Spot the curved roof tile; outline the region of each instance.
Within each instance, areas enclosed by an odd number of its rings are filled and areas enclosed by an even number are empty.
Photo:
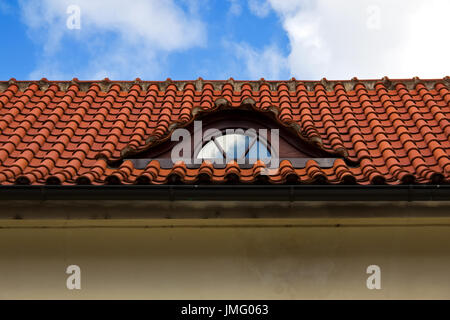
[[[183,183],[312,183],[353,184],[450,183],[450,82],[447,78],[430,80],[412,79],[351,80],[347,81],[300,81],[293,79],[286,81],[238,81],[231,79],[224,81],[208,81],[201,79],[194,81],[111,81],[47,81],[0,81],[0,184],[164,184],[176,182]],[[223,168],[216,168],[205,162],[197,168],[190,168],[179,162],[169,169],[161,167],[157,161],[151,161],[145,169],[136,169],[129,160],[116,167],[109,167],[109,161],[120,159],[126,150],[141,150],[165,138],[176,127],[191,122],[199,112],[212,112],[225,107],[240,108],[243,104],[257,112],[273,112],[281,125],[298,127],[303,138],[318,145],[330,153],[343,154],[350,160],[359,162],[359,167],[349,166],[341,159],[336,160],[331,168],[322,168],[313,160],[308,161],[305,168],[294,168],[288,160],[281,161],[279,173],[261,178],[261,163],[257,163],[251,168],[243,168],[234,163],[229,163]]]

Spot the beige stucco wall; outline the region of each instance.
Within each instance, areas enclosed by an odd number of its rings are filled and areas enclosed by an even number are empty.
[[[322,299],[439,298],[450,298],[450,218],[438,218],[324,219],[301,218],[291,219],[192,219],[182,220],[156,219],[95,221],[91,220],[0,220],[0,299],[31,298],[71,298],[190,299]],[[81,290],[67,290],[65,268],[73,263],[81,267]],[[381,266],[381,290],[369,290],[366,286],[366,267],[373,264]]]

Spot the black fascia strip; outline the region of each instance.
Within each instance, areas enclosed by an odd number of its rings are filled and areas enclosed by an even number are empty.
[[[79,185],[73,186],[52,186],[48,185],[38,186],[31,185],[26,186],[16,185],[7,186],[3,185],[0,189],[0,200],[37,200],[41,201],[50,200],[148,200],[171,201],[450,201],[450,185],[405,185],[391,186],[385,185],[381,186],[375,185],[366,186],[352,185],[226,185],[115,185],[83,186]]]

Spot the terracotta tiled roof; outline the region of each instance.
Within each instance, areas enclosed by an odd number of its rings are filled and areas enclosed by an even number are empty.
[[[233,178],[243,183],[259,181],[260,162],[245,170],[232,163],[221,169],[205,163],[198,168],[190,169],[183,164],[177,164],[172,168],[162,168],[156,160],[149,163],[145,169],[136,169],[130,160],[119,162],[119,167],[110,166],[111,161],[121,159],[123,155],[146,149],[178,127],[192,121],[199,112],[216,110],[223,107],[233,108],[250,107],[255,112],[272,111],[281,125],[295,127],[300,137],[310,141],[326,151],[340,154],[360,164],[350,167],[343,159],[337,159],[332,168],[322,168],[313,160],[309,160],[305,168],[296,169],[287,161],[281,162],[279,173],[267,178],[270,183],[354,183],[361,184],[446,183],[450,181],[450,83],[448,78],[429,80],[416,79],[392,80],[385,78],[380,80],[320,81],[299,81],[294,79],[287,81],[208,81],[204,80],[151,82],[138,80],[128,82],[104,81],[48,81],[44,79],[36,82],[12,80],[0,83],[0,184],[99,184],[112,183],[133,184],[137,183],[168,184],[174,176],[184,183],[197,183],[200,177],[214,183],[225,183]]]

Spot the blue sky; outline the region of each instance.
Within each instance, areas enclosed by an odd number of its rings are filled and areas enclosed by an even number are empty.
[[[131,1],[113,0],[0,0],[0,34],[2,41],[0,79],[38,79],[45,77],[52,80],[78,79],[103,79],[130,80],[139,77],[146,80],[183,79],[226,79],[230,77],[237,79],[288,79],[292,77],[299,79],[349,79],[355,76],[362,78],[379,78],[383,76],[394,78],[407,78],[418,76],[425,78],[440,78],[450,74],[447,16],[450,11],[450,0],[192,0],[135,0]]]

